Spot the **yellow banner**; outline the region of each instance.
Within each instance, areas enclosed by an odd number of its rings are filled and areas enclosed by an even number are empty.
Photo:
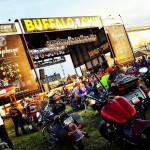
[[[102,25],[101,20],[99,16],[91,16],[87,17],[83,16],[84,17],[73,17],[55,18],[35,18],[21,19],[22,26],[23,26],[25,34],[26,33],[34,32],[49,31],[54,31],[61,30],[74,29],[83,28],[98,27],[102,27]]]
[[[89,52],[89,56],[92,57],[96,55],[97,54],[99,54],[99,49],[97,48]]]
[[[108,33],[110,40],[111,44],[115,54],[117,62],[120,64],[125,63],[131,61],[135,60],[134,59],[131,47],[124,28],[123,25],[116,25],[112,26],[107,26],[106,29]]]

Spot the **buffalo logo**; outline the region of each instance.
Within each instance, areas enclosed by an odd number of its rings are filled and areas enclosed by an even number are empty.
[[[81,25],[80,19],[79,18],[75,18],[75,22],[77,27],[80,27]]]
[[[5,37],[1,36],[0,37],[0,46],[5,46],[6,45],[6,41]]]

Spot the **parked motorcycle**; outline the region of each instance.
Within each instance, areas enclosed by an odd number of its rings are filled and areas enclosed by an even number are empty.
[[[90,97],[89,96],[89,100],[97,101],[99,104],[99,111],[103,120],[100,122],[99,131],[101,135],[102,136],[111,143],[115,143],[121,146],[128,146],[126,145],[132,146],[138,149],[141,149],[149,146],[150,138],[150,120],[142,120],[137,114],[137,112],[133,105],[124,97],[122,97],[118,96],[113,98],[108,96],[109,95],[105,95],[101,100],[98,100],[94,98]]]
[[[46,123],[44,123],[42,131],[45,138],[51,146],[51,148],[58,144],[59,143],[68,143],[72,145],[75,149],[82,150],[84,149],[84,145],[82,139],[83,137],[87,135],[87,133],[81,131],[80,129],[82,129],[84,125],[82,118],[76,113],[74,113],[70,115],[65,111],[65,106],[63,103],[59,102],[60,103],[55,103],[51,108],[50,104],[45,110],[44,117],[43,115],[44,121]]]

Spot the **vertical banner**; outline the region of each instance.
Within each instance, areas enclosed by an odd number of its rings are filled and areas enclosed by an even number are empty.
[[[37,89],[38,89],[38,87],[34,78],[29,64],[28,59],[25,52],[21,39],[19,35],[5,35],[1,36],[0,37],[0,80],[4,82],[6,85],[15,86],[17,92],[21,92],[30,91]]]
[[[108,32],[108,35],[110,39],[110,41],[112,45],[113,50],[115,54],[117,62],[120,64],[125,63],[131,61],[135,60],[134,59],[134,58],[130,44],[124,28],[123,25],[113,25],[111,26],[107,26],[105,27],[107,32]]]

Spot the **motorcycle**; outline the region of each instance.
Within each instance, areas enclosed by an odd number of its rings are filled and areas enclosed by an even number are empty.
[[[114,81],[114,82],[110,89],[113,94],[115,95],[119,95],[124,97],[130,101],[133,105],[137,106],[137,109],[139,105],[140,106],[139,110],[142,109],[145,111],[147,110],[150,104],[150,90],[141,84],[140,85],[140,80],[136,77],[132,75],[128,75],[120,74],[122,75],[118,75]]]
[[[60,103],[56,103],[51,107],[52,106],[48,105],[43,115],[44,121],[43,129],[42,130],[44,138],[46,139],[51,146],[51,148],[55,146],[59,143],[65,143],[67,142],[76,149],[81,150],[85,149],[84,148],[84,145],[82,140],[84,136],[86,137],[87,135],[88,134],[80,130],[81,129],[85,126],[84,125],[82,118],[76,113],[74,113],[70,115],[65,111],[65,106],[63,103],[59,102]]]
[[[148,147],[149,146],[150,138],[150,120],[142,120],[137,114],[136,110],[130,102],[124,97],[118,96],[113,98],[108,96],[105,95],[101,100],[94,99],[90,97],[91,100],[96,101],[99,103],[99,111],[103,120],[100,122],[99,131],[102,137],[103,137],[111,143],[115,143],[121,146],[126,146],[128,145],[134,148],[141,149],[144,147]]]

